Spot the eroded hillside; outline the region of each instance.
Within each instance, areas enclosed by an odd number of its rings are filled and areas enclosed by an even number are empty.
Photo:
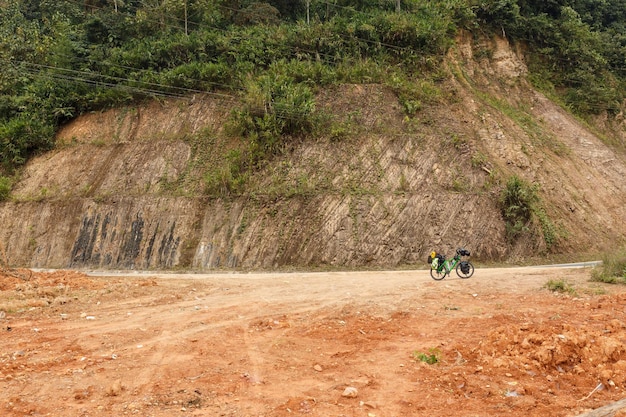
[[[426,105],[413,117],[406,117],[393,90],[379,85],[346,85],[318,92],[316,103],[321,114],[332,115],[332,128],[296,143],[246,180],[247,191],[240,197],[205,194],[205,180],[228,164],[228,152],[238,146],[238,140],[223,131],[234,102],[210,97],[193,97],[188,100],[158,102],[79,117],[59,130],[57,149],[29,161],[10,201],[0,204],[0,234],[10,264],[30,267],[147,268],[191,268],[196,269],[343,266],[396,266],[422,263],[433,248],[450,254],[458,245],[470,248],[475,256],[484,260],[514,260],[543,253],[578,253],[604,249],[626,240],[626,156],[606,145],[591,129],[529,86],[523,61],[504,39],[473,45],[461,38],[446,60],[450,76],[443,86],[439,102]],[[508,239],[497,199],[504,183],[512,174],[538,185],[544,224],[552,232],[550,243],[540,231],[530,231],[512,244]],[[608,120],[614,140],[623,141],[624,125],[620,120]]]

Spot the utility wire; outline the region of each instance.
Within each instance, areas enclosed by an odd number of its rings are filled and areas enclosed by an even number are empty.
[[[134,80],[127,78],[118,77],[85,71],[76,70],[53,66],[22,61],[24,64],[41,69],[47,69],[57,71],[61,73],[73,74],[76,76],[93,77],[116,81],[134,83],[144,85],[151,87],[158,87],[164,90],[170,90],[181,91],[177,95],[182,96],[185,94],[205,94],[216,97],[227,98],[233,98],[233,96],[201,90],[187,88]],[[105,84],[114,86],[120,84],[116,84],[109,82],[102,82]],[[85,80],[89,79],[96,83],[103,81],[92,80],[92,78],[84,78]],[[153,90],[157,92],[161,90]]]
[[[81,72],[74,70],[68,70],[63,68],[30,63],[42,69],[71,72],[82,75],[82,77],[65,75],[64,77],[57,76],[57,78],[69,81],[84,82],[88,82],[97,85],[112,87],[119,86],[111,82],[106,82],[100,81],[96,82],[87,77],[99,76],[104,78],[136,84],[145,84],[167,90],[172,90],[185,91],[189,93],[210,93],[203,91],[152,83],[147,83],[136,80],[99,74],[91,72]],[[294,49],[294,54],[297,58],[302,52],[309,53],[317,57],[323,56],[330,57],[318,51],[307,50],[300,47]],[[139,69],[128,66],[113,64],[107,61],[103,61],[108,65],[140,72],[149,72],[150,70]],[[156,93],[162,90],[158,90],[136,87],[131,87],[126,84],[123,88],[141,92],[149,92]],[[226,85],[212,82],[202,81],[211,84],[228,89],[232,89],[233,85]],[[332,60],[326,60],[322,61],[331,64],[336,64],[335,56]],[[76,60],[81,60],[76,56],[71,57],[57,53],[56,55],[64,56]],[[83,62],[96,63],[90,59],[82,59]],[[214,29],[223,31],[229,33],[228,31],[222,28],[213,27]],[[199,81],[189,77],[184,77],[190,81],[197,82]],[[99,7],[93,7],[91,8],[106,11],[107,9]],[[282,116],[288,116],[284,110]],[[151,21],[154,23],[162,23],[157,21]],[[347,57],[341,57],[345,59],[351,60]],[[75,4],[79,3],[69,0]],[[170,96],[173,93],[166,93]],[[35,74],[32,70],[30,74]],[[228,10],[237,12],[233,9]]]
[[[202,90],[198,90],[171,86],[161,84],[140,82],[134,80],[117,77],[102,76],[104,79],[111,78],[117,81],[124,81],[130,84],[122,84],[97,79],[93,79],[93,73],[84,71],[73,70],[47,65],[22,62],[26,66],[23,70],[30,75],[70,82],[74,82],[106,88],[114,88],[149,95],[171,98],[184,99],[190,99],[189,94],[196,94],[207,95],[220,100],[220,103],[229,101],[234,102],[238,101],[237,97],[228,94],[208,92]],[[282,107],[272,109],[272,114],[279,118],[289,120],[299,120],[303,115],[294,107],[290,109]],[[259,106],[247,106],[254,112],[266,113],[267,108]],[[231,106],[224,104],[217,104],[226,109],[231,109]]]
[[[300,46],[292,48],[292,58],[301,60],[303,53],[310,55],[310,60],[316,62],[322,62],[332,66],[336,65],[338,57],[324,53],[318,50],[312,50]],[[117,67],[123,69],[128,69],[139,72],[150,72],[153,70],[140,69],[113,63],[109,61],[97,61],[83,59],[82,61],[108,65],[113,67]],[[407,48],[399,48],[391,45],[356,37],[347,37],[337,34],[338,36],[351,41],[359,41],[373,43],[377,45],[395,48],[399,50],[407,51]],[[202,81],[221,88],[243,90],[243,88],[232,85],[227,85],[209,81]],[[220,27],[209,25],[202,25],[203,28],[207,27],[224,33],[229,35],[233,32]],[[344,56],[339,58],[346,63],[352,60],[358,60],[358,57]],[[106,11],[110,10],[103,7],[94,6],[92,9]],[[159,25],[163,25],[161,21],[146,19],[146,20]],[[180,29],[178,26],[173,26],[165,22],[164,27]],[[241,12],[237,10],[223,6],[219,7],[234,12]],[[189,77],[185,77],[188,81],[198,81]],[[79,3],[72,0],[67,0],[71,3],[78,5]],[[168,18],[181,21],[173,16]],[[135,6],[134,11],[142,10]],[[70,57],[73,59],[79,59],[76,57]]]
[[[203,93],[210,94],[209,92],[159,84],[147,83],[149,85],[151,84],[156,87],[172,90],[178,90],[183,91],[188,90],[189,93]],[[357,37],[351,37],[350,40],[357,40],[372,43],[401,51],[408,49],[393,45],[387,44]],[[124,69],[139,71],[149,71],[128,66],[120,65],[107,62],[106,65],[115,66]],[[294,49],[294,56],[299,52],[306,52],[320,56],[320,51],[313,51],[300,48]],[[97,74],[102,77],[108,77],[112,79],[117,79],[122,81],[141,84],[141,81],[108,76]],[[233,85],[228,85],[206,81],[201,81],[202,82],[229,89],[233,89]],[[352,10],[352,9],[326,2],[321,2],[330,6]],[[242,12],[237,10],[223,6],[220,6],[224,9],[234,12]],[[536,52],[541,55],[547,56],[554,60],[560,61],[559,59],[549,55]],[[106,12],[108,9],[101,7],[92,7],[92,9],[98,9]],[[214,29],[229,33],[226,29],[215,27],[211,27]],[[200,81],[194,79],[189,77],[185,77],[187,80],[197,82]],[[178,19],[175,17],[168,16],[169,19],[177,20],[182,22],[182,19]],[[332,61],[321,61],[324,62],[333,64],[337,61],[333,59]],[[62,68],[54,67],[49,69],[63,70]],[[152,20],[153,23],[161,24],[161,22],[159,21]],[[70,2],[78,5],[79,3],[75,1],[69,0]],[[165,23],[166,27],[173,27]],[[135,7],[135,11],[140,10],[139,8]],[[112,86],[116,86],[112,83],[107,83]],[[567,61],[564,59],[560,60],[562,62]],[[80,80],[77,76],[76,81]],[[191,22],[189,23],[196,24],[195,22]],[[75,59],[77,57],[71,57]],[[89,62],[95,62],[90,60]],[[143,90],[150,91],[148,89]],[[71,77],[66,78],[71,79]],[[105,85],[105,83],[100,84]]]
[[[156,90],[110,83],[72,76],[52,73],[43,73],[31,70],[27,70],[28,74],[35,75],[52,80],[75,82],[91,85],[98,87],[108,87],[123,90],[127,90],[148,95],[165,97],[170,98],[188,98],[184,95],[173,93],[169,93],[162,90]]]
[[[388,49],[392,49],[400,52],[413,51],[411,47],[403,47],[379,41],[353,36],[350,37],[339,35],[345,39],[361,41],[363,42],[382,46]],[[244,9],[235,9],[220,4],[216,6],[233,13],[251,13],[257,16],[262,16],[253,11],[248,11]],[[162,21],[147,18],[145,21],[168,28],[185,29],[181,27],[171,25]],[[204,24],[206,23],[186,22],[199,28],[203,28],[207,27],[218,30],[223,31],[228,33],[228,30],[220,27]],[[183,24],[186,20],[169,15],[160,14],[161,17],[166,20],[175,21]],[[323,1],[320,2],[340,9],[355,10],[349,7],[342,6]],[[127,8],[135,12],[146,9],[135,6],[128,6]],[[103,7],[93,6],[90,9],[104,11],[109,11],[109,9]],[[67,0],[67,1],[76,5],[83,5],[76,0]],[[278,19],[282,23],[292,23],[283,19],[282,19]],[[355,11],[359,14],[364,12]],[[307,51],[310,52],[319,52],[317,51]]]

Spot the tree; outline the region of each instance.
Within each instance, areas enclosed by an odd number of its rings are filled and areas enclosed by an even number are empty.
[[[515,0],[483,0],[478,3],[475,9],[475,14],[479,21],[486,23],[498,30],[502,30],[506,34],[509,30],[515,28],[519,23],[520,17],[520,8]]]
[[[556,19],[560,16],[561,8],[569,4],[569,0],[519,0],[517,3],[520,9],[521,14],[525,16],[535,16],[543,14],[546,14],[552,18]]]
[[[279,10],[267,3],[259,2],[255,2],[243,9],[241,9],[235,17],[235,23],[239,25],[273,24],[278,24],[280,21],[280,14]]]

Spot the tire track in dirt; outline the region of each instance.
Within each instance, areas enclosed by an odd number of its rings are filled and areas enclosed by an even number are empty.
[[[258,274],[116,274],[94,277],[94,291],[81,290],[80,296],[63,293],[67,301],[7,315],[3,322],[13,326],[0,351],[0,409],[10,417],[32,414],[69,415],[112,415],[135,414],[168,417],[185,409],[191,415],[222,415],[284,417],[303,412],[312,416],[377,414],[422,416],[443,415],[445,409],[459,416],[497,416],[508,408],[523,416],[565,416],[561,410],[577,410],[612,398],[620,392],[608,388],[577,404],[596,383],[594,369],[590,375],[552,371],[548,355],[553,344],[562,351],[570,347],[558,335],[570,336],[561,326],[587,327],[586,341],[601,333],[604,318],[609,314],[617,320],[611,327],[616,334],[602,344],[611,347],[621,331],[620,298],[587,296],[589,269],[518,268],[492,269],[479,268],[470,280],[447,278],[439,282],[431,280],[426,270]],[[581,291],[581,298],[555,296],[542,288],[549,279],[565,279]],[[614,348],[601,376],[621,382],[621,350]],[[415,352],[436,349],[441,353],[441,365],[434,367],[415,361]],[[350,384],[360,391],[357,399],[342,398],[341,393]],[[509,365],[520,363],[526,358],[543,360],[527,369]],[[519,397],[506,398],[501,393],[516,388]],[[424,392],[429,393],[428,407],[423,407]],[[548,346],[532,345],[543,339]]]

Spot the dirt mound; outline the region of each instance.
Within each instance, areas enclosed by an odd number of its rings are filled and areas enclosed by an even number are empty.
[[[85,274],[80,272],[69,270],[60,270],[48,272],[38,272],[28,269],[0,269],[0,291],[22,291],[45,287],[60,287],[58,288],[71,287],[77,289],[98,289],[102,288],[102,283],[92,280]]]
[[[128,285],[117,280],[109,281],[94,279],[84,273],[72,270],[36,271],[28,269],[20,268],[16,269],[0,269],[0,305],[4,311],[16,311],[21,312],[26,310],[52,306],[53,310],[71,302],[77,302],[79,298],[100,291],[112,291]],[[141,286],[154,285],[154,281],[146,280],[140,282]]]

